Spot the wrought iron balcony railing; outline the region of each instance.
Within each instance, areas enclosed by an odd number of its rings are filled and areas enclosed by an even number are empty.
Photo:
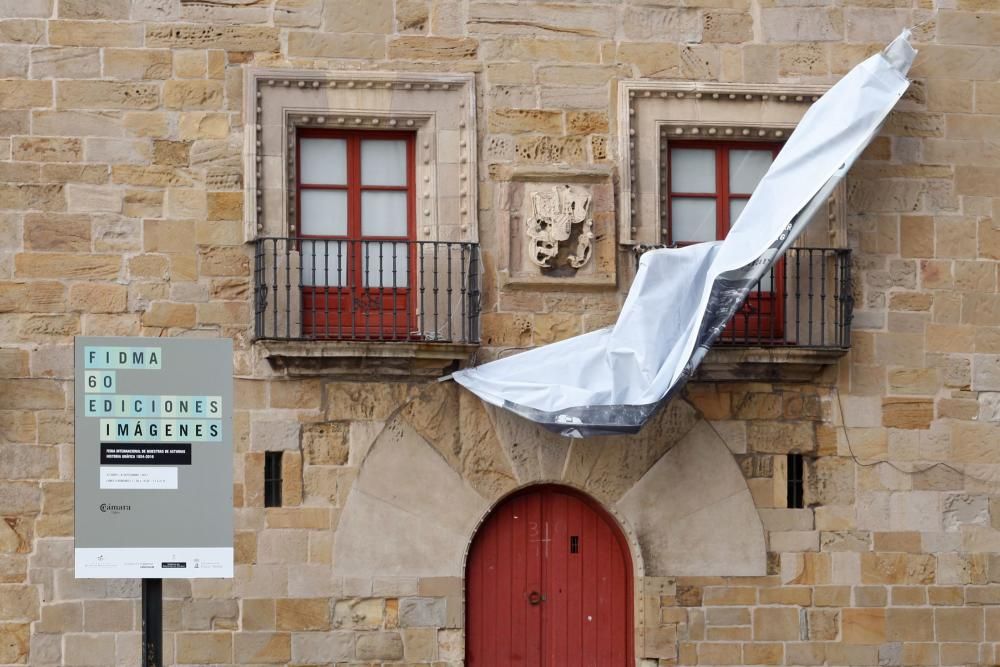
[[[266,237],[255,241],[254,289],[255,293],[255,332],[256,338],[290,340],[325,340],[386,342],[479,343],[480,259],[478,244],[462,242],[388,240],[356,240]]]
[[[850,326],[853,309],[853,298],[850,249],[799,247],[789,249],[785,254],[754,287],[741,309],[733,316],[716,345],[740,347],[787,347],[833,349],[850,348]],[[637,255],[653,249],[665,247],[644,245],[636,248]]]

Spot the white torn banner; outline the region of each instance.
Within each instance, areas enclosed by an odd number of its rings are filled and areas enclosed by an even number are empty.
[[[647,252],[641,258],[638,271],[616,325],[454,373],[453,379],[486,400],[569,437],[637,432],[686,382],[759,279],[790,246],[874,136],[909,84],[906,76],[915,55],[906,30],[883,51],[859,64],[810,107],[756,188],[725,240]]]

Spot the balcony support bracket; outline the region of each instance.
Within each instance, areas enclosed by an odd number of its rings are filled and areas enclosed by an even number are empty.
[[[786,348],[738,347],[714,347],[708,354],[696,372],[695,381],[755,381],[778,382],[812,382],[824,375],[834,372],[840,359],[847,353],[848,348],[812,348],[790,347]]]
[[[374,376],[385,379],[424,378],[435,378],[466,365],[478,348],[477,344],[411,342],[258,340],[253,345],[259,359],[265,359],[276,373],[291,376],[336,376],[345,379],[360,379],[371,380]]]

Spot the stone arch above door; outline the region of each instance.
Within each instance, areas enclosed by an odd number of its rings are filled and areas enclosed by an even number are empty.
[[[381,577],[462,577],[467,548],[477,526],[496,502],[518,488],[541,482],[559,482],[590,494],[618,519],[634,549],[636,576],[764,574],[766,557],[763,530],[746,483],[731,453],[689,404],[676,399],[640,435],[574,440],[564,439],[507,412],[487,406],[454,383],[439,383],[417,390],[395,411],[363,457],[359,474],[348,494],[334,539],[334,569],[337,576],[370,579]],[[726,526],[714,535],[705,528]]]

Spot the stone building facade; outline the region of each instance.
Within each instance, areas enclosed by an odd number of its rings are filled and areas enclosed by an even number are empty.
[[[631,557],[635,664],[952,665],[1000,663],[1000,426],[1000,231],[992,218],[1000,187],[1000,6],[993,0],[599,0],[578,3],[435,0],[0,0],[0,633],[0,665],[135,665],[139,663],[138,582],[73,578],[73,336],[86,335],[231,337],[235,342],[235,578],[168,582],[164,588],[168,664],[459,665],[465,660],[466,563],[477,527],[508,494],[535,484],[561,484],[586,493],[619,524]],[[551,435],[435,377],[449,370],[612,324],[635,271],[635,245],[667,243],[660,161],[673,140],[781,142],[816,95],[908,25],[920,52],[910,90],[805,240],[811,245],[852,251],[850,344],[720,347],[695,383],[639,435],[571,441]],[[316,282],[281,283],[280,275],[316,273],[301,248],[260,240],[298,237],[298,136],[362,137],[389,129],[412,143],[411,241],[462,252],[457,264],[434,257],[431,274],[463,273],[460,293],[421,294],[420,314],[449,313],[415,340],[380,321],[375,336],[329,336],[330,320],[316,320]],[[524,224],[551,196],[580,215],[555,256],[563,270],[544,268]],[[281,506],[265,507],[265,453],[281,451]],[[804,457],[802,496],[789,506],[789,453]],[[405,250],[409,274],[431,261]],[[579,263],[565,270],[567,243]]]

